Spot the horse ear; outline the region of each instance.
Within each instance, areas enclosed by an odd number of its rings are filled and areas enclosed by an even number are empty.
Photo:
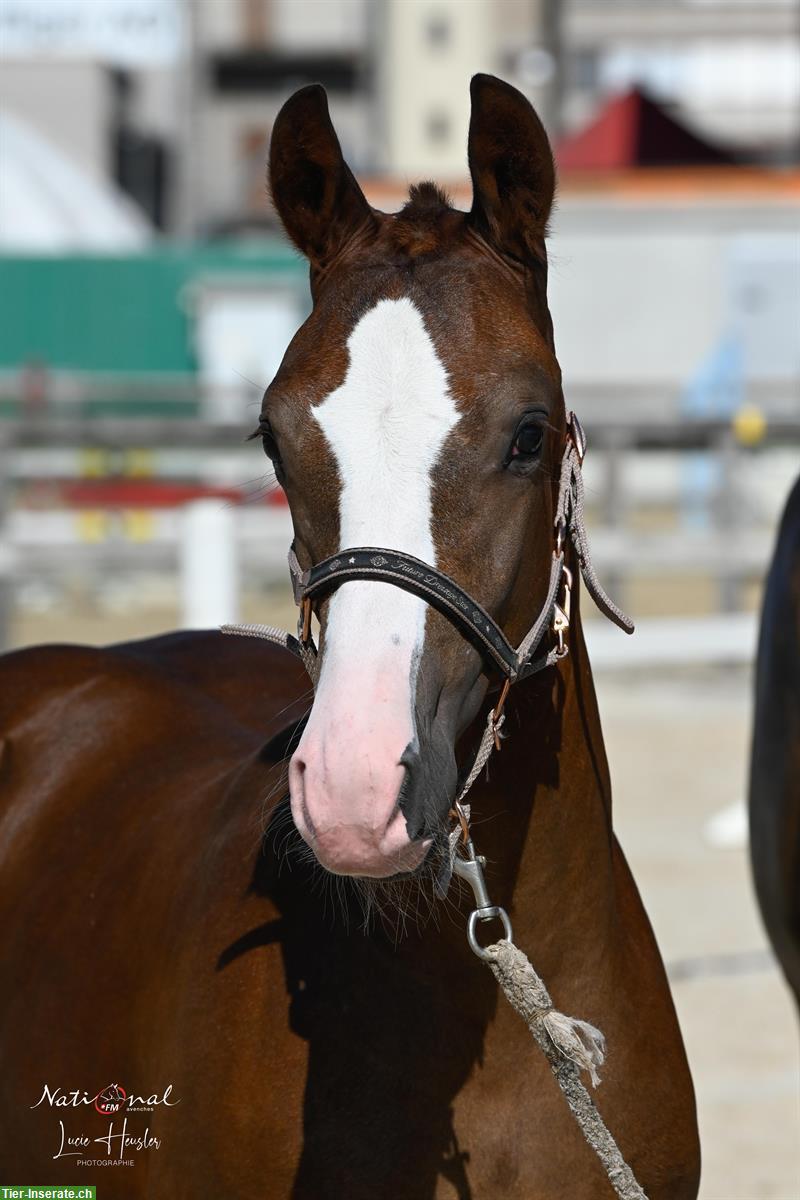
[[[526,98],[514,87],[490,75],[478,74],[471,81],[472,105],[468,144],[469,165],[473,186],[473,203],[470,219],[481,234],[502,252],[524,262],[545,259],[544,239],[555,190],[555,169],[550,144],[542,123]]]
[[[372,210],[344,159],[337,136],[330,119],[326,93],[323,87],[315,84],[302,88],[291,96],[281,109],[274,124],[270,146],[269,179],[272,198],[287,234],[313,265],[324,265],[357,229],[373,218]]]

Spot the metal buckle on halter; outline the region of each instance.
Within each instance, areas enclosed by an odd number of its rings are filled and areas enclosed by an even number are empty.
[[[572,441],[578,455],[579,463],[582,464],[586,454],[587,446],[587,441],[586,436],[580,421],[574,411],[568,411],[566,419],[568,434]]]
[[[568,652],[568,647],[565,642],[565,635],[570,627],[571,605],[571,594],[573,582],[573,577],[569,568],[565,564],[562,568],[564,583],[563,604],[555,603],[552,629],[558,640],[558,645],[556,651],[556,657],[560,659],[566,656]]]
[[[308,645],[311,633],[312,601],[310,597],[303,596],[300,601],[300,605],[298,621],[298,638],[303,645]]]
[[[504,706],[510,689],[511,683],[511,679],[506,679],[504,683],[498,699],[492,711],[491,719],[495,750],[499,752],[501,748],[501,728],[504,720],[503,713]]]

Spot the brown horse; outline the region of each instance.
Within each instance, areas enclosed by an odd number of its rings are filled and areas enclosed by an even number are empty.
[[[606,1176],[576,1127],[543,1057],[464,940],[471,896],[435,900],[430,867],[498,680],[483,654],[435,607],[390,581],[350,580],[319,599],[321,673],[308,724],[309,685],[295,657],[262,641],[190,633],[102,650],[51,647],[8,655],[0,673],[4,967],[0,1132],[4,1175],[99,1183],[98,1195],[153,1200],[427,1200],[443,1198],[568,1200],[612,1195]],[[554,554],[554,518],[567,426],[546,295],[545,231],[555,186],[547,135],[524,97],[498,79],[475,77],[468,153],[475,194],[471,213],[456,212],[434,185],[420,185],[398,215],[372,211],[343,160],[321,87],[303,88],[282,110],[271,141],[271,190],[289,234],[310,260],[314,306],[265,396],[260,433],[290,502],[301,568],[352,546],[388,547],[449,573],[517,644],[543,605]],[[504,747],[469,795],[492,898],[510,911],[518,944],[532,955],[560,1008],[600,1026],[610,1049],[596,1103],[650,1200],[689,1200],[698,1193],[699,1155],[692,1085],[662,963],[645,913],[612,828],[609,774],[575,593],[568,655],[510,690]],[[114,1081],[121,1111],[101,1114],[93,1098]]]
[[[787,500],[767,581],[763,607],[757,662],[755,714],[750,777],[750,849],[755,886],[765,925],[796,1002],[800,1007],[800,479]]]

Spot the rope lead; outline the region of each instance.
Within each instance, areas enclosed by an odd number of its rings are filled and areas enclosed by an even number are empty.
[[[525,1021],[535,1041],[544,1054],[585,1139],[600,1159],[610,1182],[620,1200],[648,1200],[646,1195],[622,1155],[580,1077],[581,1070],[587,1071],[595,1088],[599,1082],[598,1068],[604,1063],[605,1043],[602,1033],[589,1023],[563,1014],[555,1010],[546,987],[525,954],[509,940],[502,940],[484,948],[481,956],[490,968],[511,1005]]]

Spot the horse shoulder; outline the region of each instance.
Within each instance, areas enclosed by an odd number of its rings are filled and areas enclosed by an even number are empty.
[[[15,1085],[12,1112],[22,1111],[18,1096],[40,1095],[42,1078],[80,1078],[91,1046],[92,1070],[100,1078],[144,1079],[148,1088],[166,1071],[181,1104],[170,1113],[169,1142],[187,1164],[201,1158],[215,1120],[216,1096],[194,1095],[198,1045],[214,1078],[223,1079],[239,1049],[231,1031],[249,1030],[257,1052],[243,1057],[235,1077],[255,1086],[265,1061],[301,1081],[305,1071],[305,1044],[264,1022],[264,1011],[283,1014],[288,1002],[279,942],[280,912],[270,899],[247,885],[255,863],[260,862],[262,829],[281,769],[263,749],[264,736],[227,707],[208,664],[204,690],[200,666],[203,638],[180,646],[180,641],[105,649],[51,647],[20,651],[0,659],[0,731],[5,743],[0,765],[0,925],[7,931],[0,979],[9,999],[0,1028],[0,1053]],[[28,1142],[32,1126],[20,1116],[3,1136],[23,1163],[41,1151]],[[56,1043],[19,1037],[19,1030],[60,1028],[65,1010],[71,1019]],[[249,682],[245,662],[226,662],[243,688]],[[134,1196],[153,1194],[137,1171]],[[194,668],[180,671],[179,659],[191,649]],[[102,997],[102,1038],[98,1038],[98,997]],[[256,1149],[266,1135],[258,1128],[250,1141]],[[238,1175],[227,1194],[243,1194]],[[290,1111],[298,1125],[301,1095]]]
[[[219,635],[178,635],[115,647],[45,646],[18,651],[0,658],[0,833],[10,854],[23,830],[33,839],[44,821],[47,826],[67,812],[73,822],[99,812],[113,798],[115,813],[136,805],[136,781],[163,804],[178,803],[171,790],[173,779],[195,779],[199,794],[207,794],[206,782],[218,771],[245,761],[289,722],[297,723],[304,710],[298,699],[300,682],[291,657],[235,646]]]
[[[116,645],[110,649],[118,659],[144,662],[218,703],[244,725],[253,727],[270,738],[283,725],[300,716],[310,702],[310,684],[299,659],[284,648],[262,639],[226,636],[215,630],[207,631],[183,631]]]

